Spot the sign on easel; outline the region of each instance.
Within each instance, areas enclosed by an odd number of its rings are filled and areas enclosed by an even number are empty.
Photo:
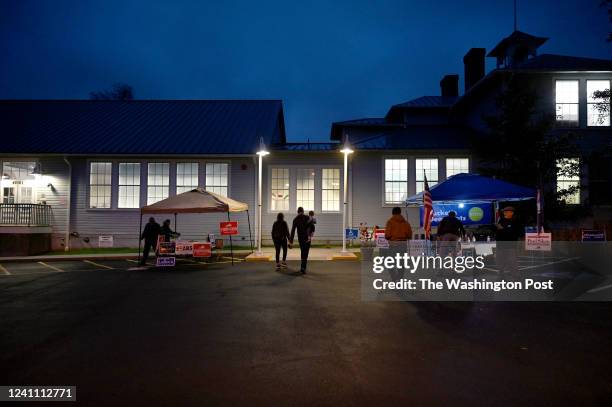
[[[229,221],[225,222],[220,222],[220,234],[223,235],[237,235],[238,233],[238,222],[236,221]]]

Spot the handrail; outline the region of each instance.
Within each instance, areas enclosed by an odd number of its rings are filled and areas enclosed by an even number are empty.
[[[0,203],[0,225],[23,226],[49,226],[51,221],[51,206],[44,204],[9,203]]]

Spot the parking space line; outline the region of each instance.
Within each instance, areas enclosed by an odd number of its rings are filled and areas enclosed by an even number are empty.
[[[126,259],[126,261],[135,263],[139,263],[138,262],[137,260],[130,259]]]
[[[41,261],[39,261],[38,264],[40,264],[49,268],[57,272],[65,272],[65,270],[63,270],[57,267],[53,266]]]
[[[612,284],[608,284],[610,285],[600,286],[602,287],[597,287],[586,292],[589,293],[593,293],[609,289],[610,288],[612,288]]]
[[[11,275],[11,274],[5,267],[0,264],[0,272],[2,272],[2,274],[7,275]]]
[[[83,262],[93,265],[97,267],[101,267],[107,269],[113,269],[115,268],[105,265],[101,264],[88,260],[83,260]]]

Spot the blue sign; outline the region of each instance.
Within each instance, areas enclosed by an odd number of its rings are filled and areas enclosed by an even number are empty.
[[[176,261],[175,257],[163,257],[159,256],[156,260],[156,266],[159,267],[172,267],[176,265]]]
[[[351,240],[358,239],[359,235],[359,229],[353,228],[346,228],[345,231],[345,238]]]
[[[491,203],[473,204],[466,203],[448,204],[436,204],[435,201],[433,205],[434,211],[434,215],[432,223],[432,226],[437,226],[442,219],[451,211],[455,211],[457,219],[458,219],[465,225],[493,224],[493,212]],[[420,207],[420,221],[422,227],[423,213],[423,207]]]
[[[605,242],[606,240],[606,234],[604,230],[583,230],[582,233],[582,241],[585,242]]]

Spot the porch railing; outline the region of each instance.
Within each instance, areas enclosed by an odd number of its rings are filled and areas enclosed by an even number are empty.
[[[26,204],[20,203],[14,204],[2,203],[0,206],[0,225],[29,226],[49,226],[51,219],[51,206],[44,204]]]

